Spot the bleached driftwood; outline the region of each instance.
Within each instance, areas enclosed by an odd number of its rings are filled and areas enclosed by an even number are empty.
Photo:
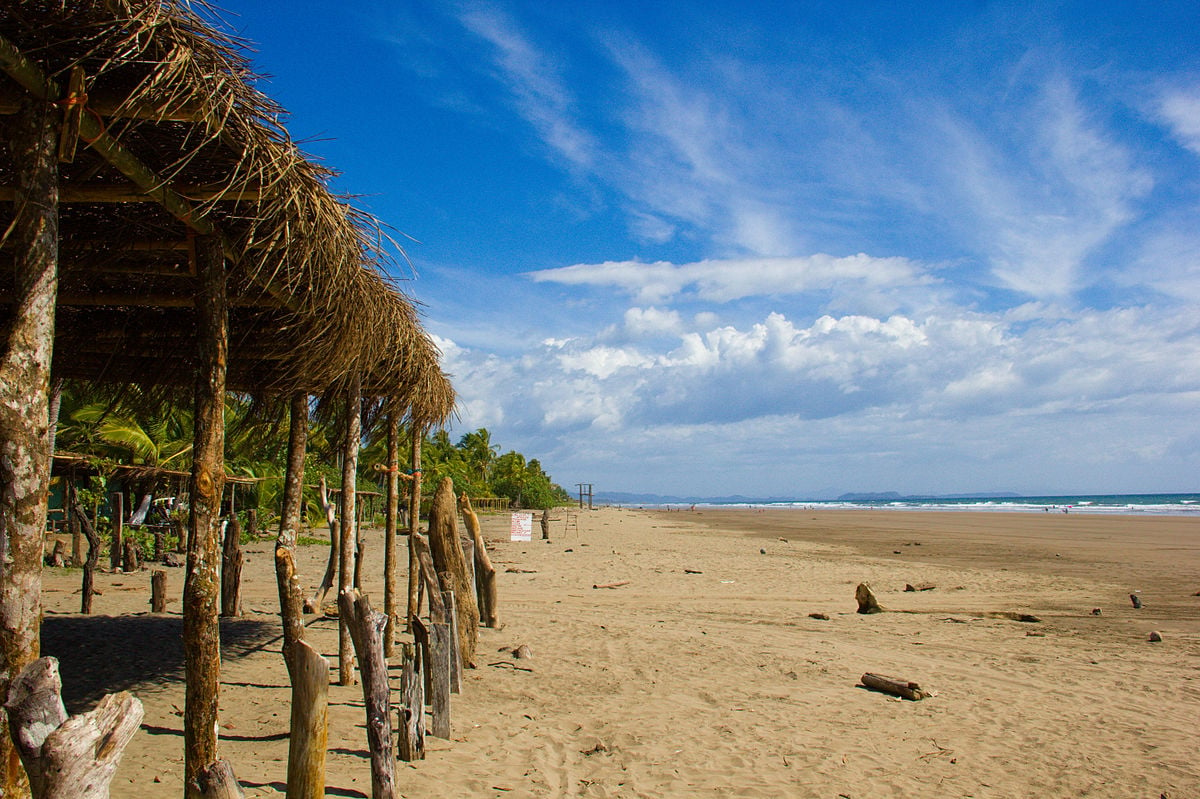
[[[918,701],[932,695],[921,689],[916,682],[870,673],[864,673],[861,678],[861,683],[868,688],[914,701]]]

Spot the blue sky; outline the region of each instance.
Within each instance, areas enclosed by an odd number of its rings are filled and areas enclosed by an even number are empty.
[[[289,110],[288,128],[304,150],[343,173],[334,186],[395,228],[412,263],[397,268],[441,349],[461,400],[453,435],[486,426],[502,447],[537,457],[559,483],[592,482],[598,489],[683,494],[819,497],[843,491],[938,493],[1008,490],[1025,493],[1195,491],[1200,470],[1200,6],[1189,3],[943,3],[489,2],[229,2],[223,4],[225,23],[251,42],[263,89]]]

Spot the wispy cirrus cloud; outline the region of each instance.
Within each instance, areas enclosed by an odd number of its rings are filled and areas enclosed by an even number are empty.
[[[1192,87],[1187,89],[1175,88],[1164,91],[1160,96],[1157,109],[1161,119],[1166,123],[1176,140],[1195,154],[1200,155],[1200,88]]]

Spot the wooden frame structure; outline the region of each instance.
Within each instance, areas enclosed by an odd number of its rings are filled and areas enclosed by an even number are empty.
[[[231,389],[289,402],[293,415],[306,408],[308,395],[335,392],[354,402],[346,419],[357,417],[358,397],[389,398],[418,430],[448,417],[454,394],[413,306],[386,277],[381,225],[328,190],[329,171],[300,154],[280,122],[282,111],[260,91],[239,43],[222,32],[203,4],[169,0],[37,0],[0,7],[0,241],[0,699],[20,672],[39,655],[40,577],[50,462],[49,389],[50,376],[144,385],[160,396],[193,396],[195,427],[185,595],[185,796],[195,796],[221,772],[215,731],[220,668],[216,565],[220,557],[217,519],[223,484],[224,395]],[[0,795],[28,797],[28,784],[0,713]],[[304,439],[294,422],[287,485],[301,486]],[[284,515],[280,546],[293,545],[297,515],[289,504]],[[281,570],[280,591],[286,630],[291,595]]]

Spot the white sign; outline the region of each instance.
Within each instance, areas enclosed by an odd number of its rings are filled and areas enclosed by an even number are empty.
[[[525,541],[527,542],[532,540],[532,513],[512,513],[510,541]]]

